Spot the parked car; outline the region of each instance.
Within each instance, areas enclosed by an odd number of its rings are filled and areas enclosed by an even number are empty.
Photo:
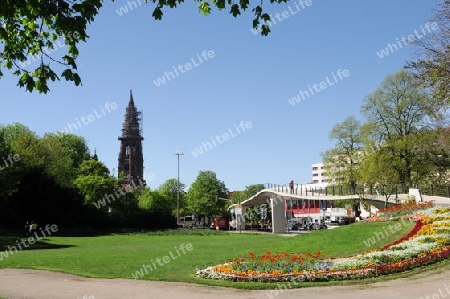
[[[289,222],[288,222],[286,226],[286,229],[289,231],[295,231],[300,230],[301,225],[299,223]]]
[[[193,228],[194,226],[194,220],[192,216],[182,216],[184,217],[180,217],[180,219],[178,223],[178,228]]]
[[[299,218],[292,218],[288,220],[286,226],[286,230],[300,230],[301,226],[301,222],[300,224],[301,219]]]

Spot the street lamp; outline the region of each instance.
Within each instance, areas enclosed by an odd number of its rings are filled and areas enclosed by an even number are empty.
[[[177,226],[179,222],[179,193],[180,189],[179,172],[179,167],[180,155],[184,155],[183,153],[175,152],[177,153],[173,154],[177,156],[178,165],[177,178],[177,212],[176,210]]]

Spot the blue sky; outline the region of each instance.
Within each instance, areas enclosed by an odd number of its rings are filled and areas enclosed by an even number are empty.
[[[255,35],[251,30],[252,14],[250,10],[236,19],[227,13],[214,10],[210,16],[205,17],[197,11],[196,3],[187,3],[174,10],[165,9],[162,22],[151,18],[152,6],[136,0],[137,6],[120,17],[117,11],[132,1],[106,1],[97,19],[89,28],[90,39],[80,47],[78,65],[83,84],[82,88],[63,82],[50,85],[51,91],[46,96],[16,88],[16,78],[8,75],[0,81],[0,124],[21,122],[38,134],[58,131],[96,111],[99,116],[86,125],[79,126],[73,133],[85,137],[92,152],[96,149],[100,159],[116,174],[120,134],[130,89],[132,89],[136,106],[143,111],[144,159],[146,174],[155,176],[147,184],[154,189],[166,180],[177,176],[177,151],[185,153],[180,158],[180,180],[189,186],[201,170],[213,170],[231,191],[244,189],[247,185],[259,183],[287,184],[292,178],[298,184],[311,182],[311,164],[321,162],[321,153],[334,145],[327,137],[332,127],[353,114],[360,119],[359,111],[364,97],[375,90],[386,76],[400,70],[407,61],[416,57],[413,46],[400,47],[381,59],[377,54],[380,50],[421,29],[431,16],[437,1],[363,1],[359,0],[325,1],[312,0],[312,5],[302,8],[297,1],[281,5],[265,5],[265,9],[273,16],[284,11],[287,17],[273,24],[268,38]],[[288,102],[310,87],[314,93],[292,105]],[[173,72],[175,77],[158,86],[154,83],[166,73]],[[176,73],[173,68],[191,62],[191,69]],[[104,110],[107,102],[117,104],[117,109]],[[346,71],[347,76],[335,77],[339,71]],[[203,154],[192,154],[202,146]],[[203,50],[208,58],[200,60]],[[222,140],[226,132],[229,140]]]

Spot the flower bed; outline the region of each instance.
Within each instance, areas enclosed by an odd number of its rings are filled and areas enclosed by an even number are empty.
[[[434,206],[434,202],[432,201],[428,201],[430,202],[413,202],[405,203],[394,205],[386,209],[381,209],[377,212],[381,215],[387,218],[388,217],[396,217],[406,215],[411,215],[416,212],[421,210],[425,210],[433,207]]]
[[[321,281],[359,279],[404,271],[439,261],[450,256],[450,208],[444,209],[437,209],[428,207],[428,209],[422,209],[410,217],[416,220],[416,224],[409,234],[391,244],[380,249],[344,258],[327,258],[323,253],[274,253],[267,251],[263,256],[256,256],[251,252],[246,256],[240,256],[222,264],[209,266],[197,270],[197,277],[235,281],[256,281],[261,282],[284,281]]]

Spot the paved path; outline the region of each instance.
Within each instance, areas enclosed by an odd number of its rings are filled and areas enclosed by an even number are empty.
[[[271,291],[267,290],[240,290],[228,288],[202,286],[194,284],[161,282],[139,280],[117,279],[99,279],[87,278],[53,272],[21,269],[0,269],[0,295],[8,299],[129,299],[165,298],[174,299],[260,299],[275,298],[292,299],[303,298],[326,299],[349,299],[372,298],[394,299],[429,298],[439,299],[450,296],[450,265],[440,271],[384,282],[365,285],[320,287]]]

